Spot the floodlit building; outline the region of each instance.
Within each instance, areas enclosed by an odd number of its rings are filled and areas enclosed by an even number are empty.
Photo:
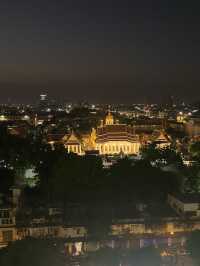
[[[140,149],[141,144],[140,143],[139,136],[135,134],[134,128],[125,124],[120,124],[116,121],[115,123],[113,115],[109,112],[105,119],[105,121],[101,120],[101,125],[96,129],[92,128],[90,133],[86,134],[77,134],[73,131],[69,134],[67,134],[61,137],[57,138],[59,136],[49,136],[48,142],[53,148],[54,144],[58,143],[62,143],[68,152],[72,152],[79,155],[83,155],[89,151],[95,151],[102,155],[115,155],[123,153],[124,155],[138,154]]]
[[[72,131],[70,135],[65,135],[62,140],[63,140],[64,147],[67,149],[68,153],[72,152],[80,155],[84,154],[83,147],[81,139],[77,137],[73,131]]]
[[[158,131],[153,134],[151,142],[155,144],[157,148],[160,148],[161,149],[169,147],[171,144],[171,139],[166,133],[164,130],[160,130],[162,131]]]
[[[138,154],[140,149],[140,143],[139,136],[135,134],[134,128],[125,124],[120,124],[117,122],[115,122],[113,117],[111,113],[109,111],[109,113],[106,117],[105,122],[103,121],[101,122],[101,126],[97,128],[96,135],[96,149],[99,150],[99,153],[104,155],[105,154],[112,155],[121,153],[126,154]]]

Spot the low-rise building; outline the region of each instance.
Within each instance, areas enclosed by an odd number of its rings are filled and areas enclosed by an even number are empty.
[[[92,128],[88,134],[75,133],[73,130],[69,135],[68,133],[63,136],[61,135],[48,135],[47,142],[54,148],[55,143],[62,143],[66,149],[68,153],[71,152],[75,153],[79,155],[83,155],[90,151],[97,151],[101,155],[118,155],[122,153],[128,155],[134,154],[138,154],[140,149],[141,143],[139,137],[135,132],[134,127],[124,124],[119,124],[119,122],[114,120],[113,115],[109,112],[105,119],[101,121],[101,125],[95,129],[96,128]]]
[[[110,112],[105,119],[105,124],[103,124],[103,121],[101,126],[97,128],[96,135],[96,149],[100,151],[98,152],[103,155],[107,154],[108,155],[120,154],[121,153],[128,155],[133,154],[138,154],[140,149],[140,143],[139,136],[135,134],[135,132],[134,127],[123,124],[119,124],[117,121],[115,124],[114,119]]]
[[[8,243],[13,241],[16,240],[16,234],[15,221],[15,217],[13,209],[4,207],[1,207],[0,210],[0,248],[8,245]]]
[[[169,135],[168,136],[164,130],[160,130],[162,131],[155,131],[152,135],[150,142],[155,144],[157,148],[160,148],[161,149],[169,147],[171,144],[171,139]]]
[[[187,194],[171,195],[172,194],[168,195],[168,202],[172,209],[173,208],[180,216],[193,217],[200,217],[200,194]]]

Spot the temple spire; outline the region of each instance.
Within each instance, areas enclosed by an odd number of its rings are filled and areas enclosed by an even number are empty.
[[[114,123],[114,119],[112,113],[111,115],[110,109],[107,116],[106,115],[105,124],[108,125],[113,125]]]

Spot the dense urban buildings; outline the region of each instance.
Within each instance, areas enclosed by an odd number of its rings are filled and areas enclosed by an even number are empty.
[[[60,140],[56,134],[54,141],[51,134],[49,142],[52,146],[58,141],[64,145],[68,152],[73,152],[82,155],[90,151],[95,151],[99,154],[104,155],[113,155],[122,153],[125,154],[138,154],[140,146],[139,136],[136,135],[134,131],[134,127],[129,126],[125,124],[119,124],[118,122],[114,122],[114,116],[109,112],[105,119],[105,121],[101,119],[100,126],[96,128],[92,128],[88,134],[84,134],[79,136],[73,131],[67,135],[64,135]]]
[[[150,247],[156,248],[160,259],[165,263],[180,260],[178,253],[183,252],[187,253],[187,240],[192,232],[200,229],[199,201],[200,197],[199,176],[200,136],[196,128],[200,110],[194,105],[166,107],[158,105],[135,105],[67,104],[50,106],[45,94],[45,99],[41,98],[39,104],[27,106],[23,105],[17,106],[2,105],[0,127],[1,157],[0,180],[1,184],[0,193],[0,247],[4,249],[10,242],[29,241],[26,239],[61,239],[60,250],[63,250],[65,263],[72,258],[78,263],[85,263],[89,254],[96,252],[102,248],[122,249],[124,247],[135,250]],[[130,257],[127,252],[126,259]],[[195,128],[192,132],[192,124]]]

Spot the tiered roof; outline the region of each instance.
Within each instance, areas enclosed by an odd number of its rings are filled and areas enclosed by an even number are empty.
[[[110,141],[125,141],[134,142],[138,141],[138,136],[135,135],[135,132],[133,128],[124,124],[115,124],[111,125],[106,125],[102,127],[97,128],[97,138],[96,142],[98,143]]]
[[[81,143],[81,142],[78,138],[74,133],[73,131],[68,137],[65,143],[68,145],[80,145]]]
[[[154,144],[155,143],[167,143],[171,142],[171,140],[169,136],[162,130],[163,131],[156,131],[153,135]]]

